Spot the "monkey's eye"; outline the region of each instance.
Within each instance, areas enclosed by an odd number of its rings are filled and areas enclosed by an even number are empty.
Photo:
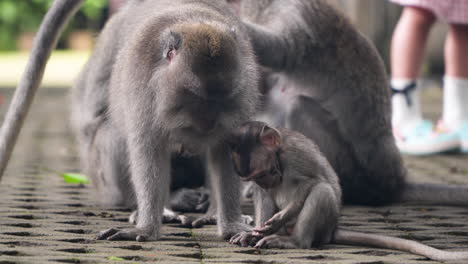
[[[167,60],[172,61],[173,57],[174,58],[176,54],[176,52],[174,48],[170,48],[167,52],[166,57]]]

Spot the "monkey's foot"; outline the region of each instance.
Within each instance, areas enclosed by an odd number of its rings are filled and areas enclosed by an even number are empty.
[[[229,240],[231,238],[235,235],[242,232],[249,232],[252,230],[252,226],[246,224],[241,222],[237,222],[232,223],[225,223],[221,228],[221,235],[225,240]]]
[[[191,219],[187,216],[175,213],[175,212],[164,207],[162,223],[180,223],[181,226],[186,227],[191,227],[192,225],[192,219]]]
[[[260,227],[254,228],[254,231],[261,234],[265,236],[267,236],[277,232],[284,224],[284,222],[279,214],[275,214],[273,217],[266,221],[262,227]]]
[[[194,221],[192,223],[192,227],[195,228],[200,228],[204,226],[205,225],[214,225],[217,223],[217,219],[216,215],[208,213],[198,218]]]
[[[254,224],[254,220],[252,216],[248,215],[241,215],[242,224],[243,223],[248,225],[252,225]]]
[[[99,232],[96,238],[98,240],[105,240],[105,239],[113,241],[118,240],[135,240],[141,242],[152,240],[157,240],[158,236],[153,232],[148,229],[138,228],[127,228],[122,230],[114,228],[111,228],[106,230]]]
[[[164,208],[162,221],[164,224],[169,223],[179,223],[183,227],[191,227],[192,223],[192,219],[190,217],[183,215],[178,214],[173,211],[166,208]],[[133,224],[137,224],[138,215],[138,211],[136,210],[132,212],[132,213],[129,217],[129,222]]]
[[[197,228],[203,227],[205,225],[214,225],[217,223],[217,219],[216,215],[209,214],[205,214],[205,215],[198,218],[194,221],[192,223],[192,227]],[[250,225],[252,225],[254,222],[254,218],[248,215],[241,215],[241,219],[243,224]]]
[[[230,240],[229,243],[238,245],[242,247],[255,246],[255,244],[263,237],[260,235],[256,234],[252,232],[247,232],[243,231],[234,235]]]
[[[206,212],[210,204],[209,193],[205,188],[191,189],[186,188],[182,188],[172,193],[170,201],[170,206],[172,210],[183,212]]]
[[[257,248],[270,248],[287,249],[291,249],[298,248],[298,247],[291,237],[287,236],[271,235],[263,238],[259,241],[258,241],[254,247]]]

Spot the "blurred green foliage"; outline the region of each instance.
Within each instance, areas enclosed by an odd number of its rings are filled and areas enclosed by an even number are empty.
[[[23,32],[33,32],[37,30],[46,12],[54,0],[0,0],[0,50],[12,50],[16,48],[16,38]],[[71,22],[64,35],[65,37],[71,30],[80,29],[88,29],[96,31],[101,27],[107,15],[108,4],[108,0],[87,0]]]

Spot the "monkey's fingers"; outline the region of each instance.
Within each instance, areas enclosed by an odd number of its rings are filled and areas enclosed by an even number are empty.
[[[275,235],[271,235],[263,238],[259,241],[258,241],[254,247],[257,248],[273,248],[286,249],[290,249],[297,248],[298,246],[291,238],[291,237]]]
[[[242,231],[241,233],[238,233],[231,237],[231,240],[230,238],[229,243],[233,244],[237,244],[238,240],[242,235]]]
[[[104,240],[113,235],[119,232],[119,230],[114,228],[112,228],[102,231],[99,232],[96,237],[97,240]]]
[[[120,240],[132,240],[142,242],[146,241],[148,237],[147,233],[145,230],[138,228],[130,228],[128,229],[124,229],[119,231],[113,235],[107,238],[107,240],[113,241]]]
[[[273,217],[264,222],[265,227],[267,225],[273,225],[276,221],[277,220]]]
[[[246,247],[255,245],[260,238],[261,240],[261,237],[253,236],[251,233],[247,235],[242,237],[240,240],[240,244],[242,247]]]
[[[242,247],[246,247],[255,245],[256,243],[260,238],[253,235],[252,232],[244,232],[246,231],[238,233],[231,238],[229,242],[232,244],[234,244],[238,245]]]
[[[197,208],[195,208],[197,212],[206,212],[208,210],[210,203],[210,201],[211,200],[207,199],[200,202],[199,200],[199,204],[195,207]]]
[[[192,222],[192,227],[195,228],[199,228],[204,226],[205,225],[215,225],[217,221],[216,216],[212,215],[205,215],[201,217]]]
[[[265,225],[261,227],[254,228],[253,231],[257,232],[261,234],[266,234],[272,232],[273,227],[270,225]]]
[[[252,232],[253,237],[254,236],[261,237],[263,237],[263,234],[260,233],[255,231],[254,229]]]

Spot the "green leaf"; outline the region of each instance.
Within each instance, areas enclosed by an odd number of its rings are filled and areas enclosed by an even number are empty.
[[[89,182],[89,180],[85,175],[76,173],[62,173],[61,175],[64,179],[66,183],[77,184],[88,184]]]
[[[126,260],[120,257],[112,256],[111,256],[107,258],[109,259],[107,260],[116,261],[124,261]]]

